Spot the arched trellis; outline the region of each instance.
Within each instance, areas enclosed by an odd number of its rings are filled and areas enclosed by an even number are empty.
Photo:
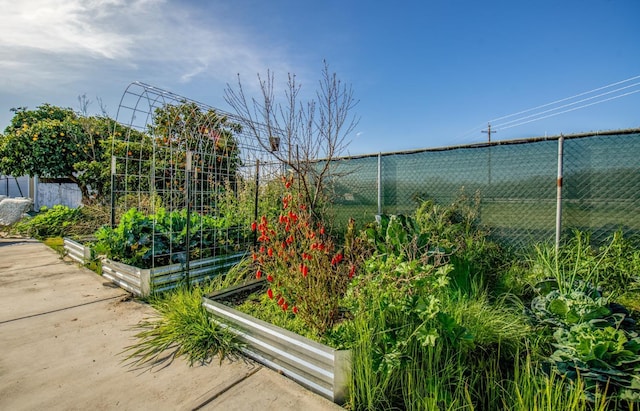
[[[141,225],[130,240],[139,242],[128,246],[139,249],[147,269],[174,263],[183,263],[185,276],[189,277],[190,263],[196,260],[245,251],[253,241],[249,223],[257,218],[259,178],[273,178],[282,171],[282,167],[275,163],[272,153],[260,145],[255,136],[243,132],[238,117],[207,105],[143,83],[136,82],[130,84],[123,94],[118,110],[112,140],[111,190],[112,226],[124,223]]]

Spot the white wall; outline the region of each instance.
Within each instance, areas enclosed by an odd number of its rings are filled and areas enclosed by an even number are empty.
[[[70,207],[75,208],[81,205],[82,195],[77,185],[68,183],[41,183],[36,176],[31,180],[28,176],[16,177],[2,175],[0,178],[0,195],[5,195],[12,198],[21,197],[27,197],[33,199],[33,208],[36,212],[43,206],[51,207],[58,204]]]
[[[35,181],[35,189],[34,208],[37,212],[42,206],[52,207],[54,205],[64,205],[72,208],[76,208],[81,205],[82,196],[80,190],[76,184],[68,183],[40,183],[36,176]]]

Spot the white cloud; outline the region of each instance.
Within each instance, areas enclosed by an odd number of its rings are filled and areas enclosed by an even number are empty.
[[[12,48],[21,48],[59,54],[87,54],[110,59],[129,57],[131,39],[124,33],[118,32],[118,24],[109,25],[109,21],[126,15],[122,2],[108,1],[99,1],[31,0],[19,2],[2,0],[0,4],[3,10],[0,41],[0,46]]]
[[[279,73],[288,71],[286,52],[260,43],[262,39],[249,28],[243,29],[242,22],[228,22],[214,15],[203,17],[197,14],[202,11],[176,1],[161,0],[0,0],[0,91],[18,93],[36,87],[54,90],[94,78],[102,82],[111,77],[129,75],[128,81],[139,79],[158,79],[164,83],[189,82],[201,77],[223,82],[232,82],[236,73],[252,76],[269,68]]]

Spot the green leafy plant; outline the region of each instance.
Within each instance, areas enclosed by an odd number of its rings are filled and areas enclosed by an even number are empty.
[[[228,232],[231,228],[226,219],[200,215],[193,212],[188,222],[186,210],[168,212],[162,208],[158,209],[155,214],[147,215],[133,208],[121,216],[120,222],[116,228],[103,227],[97,231],[95,235],[97,240],[95,247],[96,252],[121,262],[143,268],[148,268],[175,263],[185,263],[187,251],[192,259],[206,258],[214,254],[223,254],[237,249],[240,245],[234,241],[229,241]],[[240,230],[236,230],[238,236],[249,236]],[[190,225],[190,235],[187,239],[187,224]]]
[[[404,260],[419,260],[424,257],[427,257],[426,251],[429,244],[429,235],[425,233],[421,233],[416,221],[411,217],[403,215],[383,215],[378,216],[377,224],[369,225],[365,230],[365,234],[368,241],[373,247],[378,258],[384,261],[391,256],[400,257]],[[433,251],[434,256],[445,249],[439,249]]]
[[[97,205],[82,206],[77,208],[72,208],[61,205],[56,205],[50,208],[44,206],[40,208],[40,211],[32,217],[26,217],[11,227],[11,231],[23,235],[33,237],[39,239],[44,239],[48,237],[66,236],[71,237],[80,237],[92,235],[99,227],[108,221],[108,213],[104,207]]]
[[[601,291],[590,282],[606,277],[605,267],[610,247],[596,251],[588,245],[587,237],[579,235],[556,255],[545,245],[537,247],[538,262],[537,266],[544,275],[552,274],[552,277],[538,283],[535,289],[538,294],[531,302],[531,312],[536,323],[546,325],[552,331],[555,350],[548,358],[554,372],[574,382],[589,402],[596,403],[601,393],[616,404],[620,401],[633,403],[640,400],[640,381],[637,376],[640,365],[639,342],[635,329],[635,322],[625,307],[611,302]]]
[[[451,269],[442,250],[429,244],[427,235],[422,234],[414,220],[407,216],[389,216],[381,215],[376,224],[365,228],[364,236],[374,251],[365,262],[364,271],[350,287],[346,302],[354,316],[354,392],[352,403],[353,409],[405,408],[409,408],[416,394],[402,393],[404,383],[428,387],[435,398],[442,395],[435,403],[441,406],[449,392],[437,382],[441,375],[435,353],[440,351],[442,341],[457,347],[473,343],[473,336],[451,316],[442,310],[442,298],[449,283],[448,273]],[[430,375],[427,381],[419,375]]]
[[[573,380],[579,377],[585,382],[585,394],[591,400],[595,399],[595,389],[605,390],[610,397],[615,397],[635,402],[640,402],[640,339],[636,333],[611,326],[610,321],[600,320],[590,320],[573,326],[569,329],[559,328],[554,333],[556,351],[551,355],[550,360],[553,364],[555,371]]]
[[[603,297],[599,291],[585,282],[576,281],[573,288],[563,286],[560,290],[555,279],[538,283],[537,289],[542,293],[531,301],[531,310],[538,322],[560,327],[568,327],[575,324],[609,316],[612,312],[607,299]]]
[[[509,257],[508,251],[489,238],[490,231],[480,223],[480,197],[479,193],[470,198],[462,191],[451,204],[440,204],[432,200],[425,200],[421,202],[415,212],[415,219],[421,233],[428,238],[428,243],[435,244],[446,252],[453,269],[450,274],[452,285],[461,290],[471,293],[474,286],[486,289],[493,289],[498,281],[499,273]]]
[[[40,239],[48,237],[55,237],[67,234],[68,228],[78,221],[81,215],[79,209],[71,208],[61,205],[56,205],[51,208],[41,207],[40,212],[33,217],[28,217],[20,221],[14,225],[13,230],[21,234]]]
[[[420,224],[410,216],[380,216],[377,223],[366,228],[363,234],[374,251],[364,263],[364,270],[350,286],[346,303],[354,315],[352,335],[356,336],[353,346],[354,388],[351,405],[352,409],[493,409],[504,393],[499,389],[508,375],[508,365],[523,347],[531,330],[521,304],[514,298],[493,296],[487,289],[489,283],[465,288],[451,275],[457,263],[482,257],[483,242],[469,239],[483,237],[471,227],[458,226],[449,218],[439,219],[437,215],[445,210],[429,202],[422,211],[430,213],[429,222],[439,221],[443,224]],[[482,264],[468,264],[464,269],[475,270]],[[478,254],[474,256],[465,253],[475,246]]]

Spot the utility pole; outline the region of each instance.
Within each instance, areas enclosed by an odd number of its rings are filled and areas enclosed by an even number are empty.
[[[492,179],[491,170],[492,166],[492,162],[491,145],[487,146],[488,154],[488,185],[491,186]],[[482,130],[482,133],[487,133],[488,137],[488,142],[490,145],[491,142],[491,134],[497,132],[497,131],[491,129],[491,125],[489,122],[488,125],[487,130]]]
[[[482,130],[482,133],[487,133],[488,135],[488,142],[491,143],[491,135],[492,133],[496,133],[498,131],[494,130],[492,131],[490,122],[489,124],[488,122],[488,129],[486,130]]]

